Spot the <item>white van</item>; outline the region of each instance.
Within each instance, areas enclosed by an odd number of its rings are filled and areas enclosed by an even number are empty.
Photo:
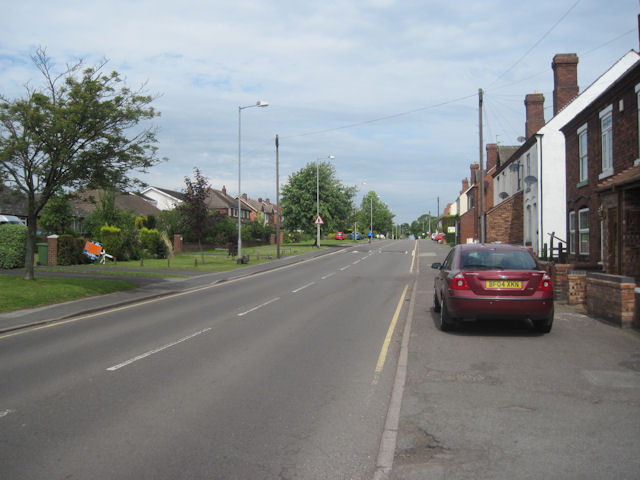
[[[17,217],[12,215],[0,215],[0,225],[6,224],[25,225],[25,223]]]

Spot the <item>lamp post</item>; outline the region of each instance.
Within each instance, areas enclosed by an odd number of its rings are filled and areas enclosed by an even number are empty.
[[[319,160],[322,158],[320,157],[316,159],[316,170],[317,176],[316,180],[317,213],[316,220],[319,215]],[[320,225],[321,224],[317,223],[317,237],[316,244],[319,249],[320,246]],[[335,158],[332,154],[326,157],[327,159],[332,160]]]
[[[242,262],[242,258],[241,227],[241,196],[242,192],[241,187],[241,113],[243,109],[254,107],[265,107],[269,106],[269,103],[264,101],[259,101],[255,104],[247,106],[239,106],[238,109],[238,213],[237,211],[238,219],[238,223],[237,260],[238,264]]]

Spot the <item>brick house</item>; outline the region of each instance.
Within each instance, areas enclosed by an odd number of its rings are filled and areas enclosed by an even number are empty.
[[[587,107],[572,119],[561,129],[566,139],[566,171],[567,211],[566,218],[570,261],[579,262],[590,268],[601,268],[605,273],[632,277],[640,282],[640,108],[640,58],[636,56],[635,63],[619,75],[609,87],[592,100]]]
[[[636,52],[631,51],[624,56],[580,94],[577,79],[578,55],[568,53],[555,55],[551,64],[554,75],[553,117],[545,124],[544,115],[544,96],[538,93],[530,94],[525,97],[526,116],[525,131],[526,141],[506,162],[498,167],[494,180],[494,198],[497,207],[516,193],[522,195],[522,224],[523,244],[531,247],[536,254],[541,255],[550,243],[552,234],[556,243],[567,240],[566,202],[565,137],[560,129],[583,110],[596,97],[609,87],[617,78],[640,58]]]

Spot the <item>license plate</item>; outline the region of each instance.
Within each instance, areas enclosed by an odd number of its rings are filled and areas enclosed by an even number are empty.
[[[486,283],[486,288],[491,289],[521,289],[521,281],[499,280],[488,280]]]

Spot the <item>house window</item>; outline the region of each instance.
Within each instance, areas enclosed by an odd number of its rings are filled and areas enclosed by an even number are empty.
[[[569,237],[568,241],[569,245],[569,254],[575,254],[575,211],[570,211],[568,218],[568,225]]]
[[[578,210],[578,220],[579,242],[579,255],[589,255],[589,208]]]
[[[602,160],[602,173],[600,179],[613,174],[613,142],[612,133],[613,135],[612,126],[612,105],[600,112],[601,128]]]
[[[530,155],[531,154],[527,153],[526,158],[526,172],[527,176],[530,176],[531,174],[531,168]]]
[[[588,147],[587,126],[585,123],[578,131],[579,163],[579,184],[586,183],[588,179]]]
[[[517,163],[516,161],[517,171],[517,191],[520,191],[522,188],[521,167],[521,163],[519,159]],[[528,152],[527,157],[530,155]]]

